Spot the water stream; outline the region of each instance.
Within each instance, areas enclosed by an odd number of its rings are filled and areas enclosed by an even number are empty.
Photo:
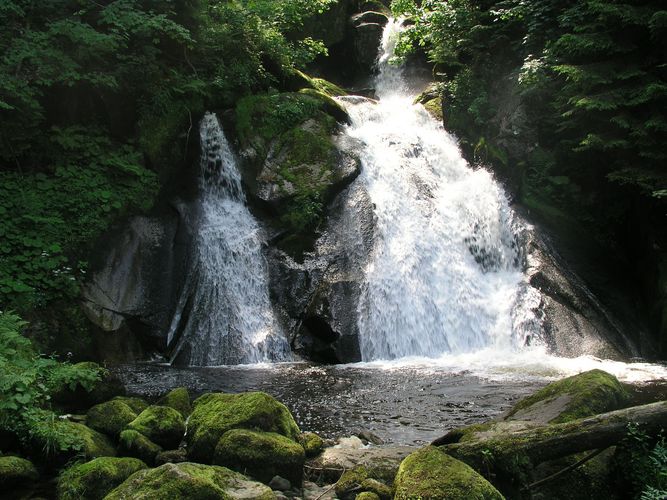
[[[289,345],[275,317],[269,297],[267,264],[262,252],[263,238],[260,226],[247,208],[237,161],[215,115],[207,112],[200,126],[201,150],[201,217],[195,243],[193,263],[169,334],[168,343],[175,342],[172,358],[183,357],[190,365],[203,366],[256,363],[266,361],[284,361],[290,359]]]

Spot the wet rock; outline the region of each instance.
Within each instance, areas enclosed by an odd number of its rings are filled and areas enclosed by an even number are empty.
[[[57,490],[59,500],[98,500],[103,498],[112,490],[121,484],[130,476],[140,470],[147,468],[146,464],[140,460],[133,458],[121,458],[103,457],[81,464],[74,465],[62,472],[58,479]]]
[[[113,400],[93,406],[87,413],[86,424],[91,428],[115,438],[125,429],[130,422],[137,418],[137,414],[126,404],[119,400]]]
[[[203,395],[194,402],[194,409],[188,421],[187,443],[189,456],[196,461],[207,463],[213,459],[215,449],[219,441],[228,430],[240,428],[248,428],[277,433],[290,439],[296,441],[301,433],[290,412],[284,405],[265,393],[256,392],[241,394],[232,394],[212,393]]]
[[[119,437],[119,450],[125,455],[137,458],[150,465],[155,464],[157,455],[162,452],[162,448],[148,439],[147,437],[135,430],[124,430]]]
[[[19,457],[11,456],[0,456],[0,488],[7,492],[10,488],[19,487],[33,483],[40,477],[34,465],[28,460]]]
[[[316,458],[308,462],[308,466],[317,470],[322,476],[322,482],[337,482],[344,470],[351,470],[359,466],[363,467],[371,478],[379,480],[387,484],[392,482],[402,460],[414,450],[415,448],[405,447],[391,447],[356,449],[344,448],[328,448]]]
[[[353,43],[355,59],[358,65],[368,71],[372,70],[377,58],[377,49],[383,36],[384,25],[374,22],[362,22],[354,25],[353,38]]]
[[[377,24],[383,27],[387,24],[389,20],[388,16],[384,13],[375,11],[367,11],[357,14],[353,15],[350,20],[355,29],[364,24],[372,23]],[[377,51],[377,45],[375,50]]]
[[[271,480],[268,485],[272,490],[283,491],[287,491],[291,489],[291,485],[290,481],[280,476],[276,475]]]
[[[378,436],[373,433],[367,429],[362,429],[356,432],[356,436],[360,438],[364,444],[370,443],[376,445],[381,445],[385,442]]]
[[[164,448],[170,449],[177,448],[183,438],[185,431],[185,424],[183,418],[179,412],[172,408],[164,406],[150,406],[140,414],[133,421],[128,424],[127,429],[139,432],[158,445]]]
[[[213,462],[247,474],[265,483],[269,483],[273,477],[278,475],[287,479],[293,484],[300,485],[302,481],[305,456],[303,447],[294,440],[276,433],[258,432],[245,429],[232,429],[223,434],[216,447]]]
[[[172,408],[178,411],[185,420],[188,417],[192,410],[189,393],[186,387],[180,387],[172,390],[159,400],[158,404]]]
[[[246,477],[223,467],[205,465],[193,463],[182,463],[180,464],[166,464],[154,469],[143,470],[135,473],[107,496],[105,500],[151,499],[155,498],[172,499],[180,498],[207,499],[270,500],[275,498],[270,488],[260,483],[252,481]]]
[[[487,480],[466,464],[451,457],[437,447],[429,446],[411,454],[402,462],[395,479],[395,499],[404,500],[417,498],[428,499],[461,498],[483,500],[499,500],[504,498]]]

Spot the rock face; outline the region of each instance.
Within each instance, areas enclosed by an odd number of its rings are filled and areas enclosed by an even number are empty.
[[[495,487],[470,467],[464,463],[451,457],[436,447],[429,446],[411,454],[402,462],[395,480],[395,499],[404,500],[416,498],[427,499],[461,498],[476,500],[500,500],[504,498]]]
[[[57,491],[59,500],[98,500],[103,498],[112,490],[121,484],[130,476],[140,470],[148,468],[141,460],[130,458],[113,458],[105,457],[95,459],[89,462],[72,466],[61,473],[58,480]]]
[[[174,409],[166,406],[150,406],[140,414],[131,422],[127,425],[127,429],[136,431],[142,434],[150,440],[160,446],[169,449],[177,448],[185,433],[185,424],[182,415]]]
[[[198,464],[185,462],[178,464],[166,464],[155,469],[142,470],[134,474],[108,495],[106,500],[136,500],[188,498],[197,499],[206,499],[271,500],[275,498],[270,488],[262,484],[250,480],[246,477],[223,467]]]

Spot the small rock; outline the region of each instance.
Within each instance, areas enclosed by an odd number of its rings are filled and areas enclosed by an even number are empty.
[[[338,443],[334,448],[355,449],[360,449],[364,447],[363,442],[356,436],[352,436],[348,437],[339,439]]]
[[[375,445],[379,445],[384,444],[384,441],[378,436],[370,431],[366,429],[362,429],[356,433],[356,436],[367,443],[370,443]]]
[[[282,491],[287,491],[291,489],[291,485],[290,481],[276,474],[267,485],[273,490]]]
[[[184,448],[179,448],[181,449],[163,451],[158,453],[155,458],[156,467],[167,463],[182,463],[188,461],[187,452]]]

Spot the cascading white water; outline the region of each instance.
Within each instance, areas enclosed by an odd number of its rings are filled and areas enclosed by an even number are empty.
[[[236,159],[231,150],[215,114],[207,113],[200,124],[201,152],[201,222],[195,243],[194,264],[167,341],[171,343],[177,331],[180,335],[173,357],[177,357],[186,348],[189,352],[190,365],[207,366],[254,363],[266,361],[282,361],[290,358],[289,345],[274,315],[268,292],[268,271],[262,248],[263,242],[259,225],[247,208]]]
[[[539,294],[527,284],[522,269],[521,232],[525,229],[515,218],[503,190],[487,170],[471,168],[462,157],[455,140],[419,105],[413,105],[414,96],[408,89],[401,68],[389,64],[401,26],[401,20],[391,20],[385,31],[378,63],[380,69],[375,83],[379,102],[350,100],[348,106],[353,122],[347,133],[367,144],[362,152],[363,172],[361,177],[373,203],[377,224],[375,245],[366,268],[366,281],[359,304],[358,317],[362,358],[366,361],[414,356],[437,357],[447,353],[457,354],[488,348],[510,348],[523,345],[540,336],[540,322],[533,311],[540,303]]]

